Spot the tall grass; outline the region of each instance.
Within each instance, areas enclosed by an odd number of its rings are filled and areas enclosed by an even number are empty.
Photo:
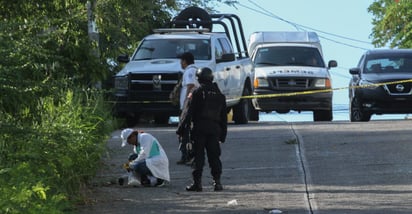
[[[57,90],[57,95],[42,97],[38,99],[36,108],[27,109],[18,114],[23,116],[19,119],[7,112],[0,112],[0,213],[61,213],[69,211],[73,202],[79,199],[79,191],[95,174],[99,166],[100,157],[103,152],[108,135],[112,129],[110,112],[106,106],[101,92],[96,90],[66,89]],[[30,114],[36,116],[30,120]]]

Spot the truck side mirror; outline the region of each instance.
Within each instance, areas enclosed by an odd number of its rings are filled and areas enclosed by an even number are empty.
[[[121,54],[123,55],[119,55],[117,58],[117,61],[123,63],[128,63],[130,60],[128,54]]]
[[[330,60],[328,63],[328,68],[337,67],[337,61],[335,60]]]
[[[228,54],[223,54],[221,58],[222,59],[216,59],[216,63],[224,62],[228,62],[236,60],[235,59],[235,54],[233,53],[226,53]]]

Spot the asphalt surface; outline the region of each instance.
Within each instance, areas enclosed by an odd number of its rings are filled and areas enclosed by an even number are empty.
[[[208,164],[204,167],[203,182],[203,192],[187,192],[184,187],[191,183],[191,167],[175,164],[180,157],[174,125],[164,127],[142,126],[137,127],[156,136],[167,153],[170,163],[171,182],[163,187],[143,187],[121,186],[116,183],[116,178],[124,174],[120,164],[125,162],[132,147],[120,148],[120,130],[112,133],[112,137],[108,142],[109,151],[102,164],[102,170],[94,180],[94,186],[89,193],[89,204],[79,207],[79,213],[120,213],[124,214],[149,213],[274,213],[302,214],[351,213],[373,214],[412,213],[412,120],[395,120],[391,121],[373,121],[365,123],[335,122],[263,122],[229,126],[227,140],[222,146],[222,158],[223,169],[222,182],[225,190],[214,193]]]

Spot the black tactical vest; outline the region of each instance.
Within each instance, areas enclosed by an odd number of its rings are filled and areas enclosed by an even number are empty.
[[[223,107],[222,102],[225,102],[225,98],[223,94],[222,95],[219,91],[213,90],[203,90],[201,94],[202,94],[203,98],[203,102],[202,109],[200,113],[200,117],[201,119],[212,120],[218,122],[220,122],[221,119],[220,114],[222,110]]]

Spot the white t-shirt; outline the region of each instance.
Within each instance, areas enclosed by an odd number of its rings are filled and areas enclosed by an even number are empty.
[[[194,64],[190,64],[192,65],[187,66],[183,74],[182,85],[182,87],[180,95],[180,109],[182,110],[184,107],[184,103],[186,98],[187,92],[187,85],[190,84],[194,84],[196,88],[197,86],[198,88],[199,84],[196,78],[196,74],[197,68]]]

